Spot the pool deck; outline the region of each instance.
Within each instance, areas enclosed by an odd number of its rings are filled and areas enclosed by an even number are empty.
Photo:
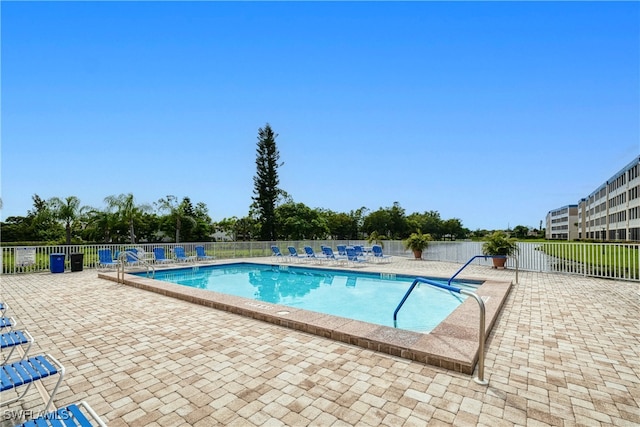
[[[292,329],[98,278],[98,270],[1,276],[2,300],[10,304],[9,314],[37,339],[30,353],[51,353],[68,371],[53,403],[59,406],[85,399],[110,426],[300,426],[304,425],[325,426],[524,425],[528,426],[593,425],[635,426],[640,424],[640,291],[638,283],[522,271],[516,284],[514,270],[497,270],[471,264],[461,276],[513,283],[486,343],[485,377],[490,385],[477,385],[470,375]],[[377,264],[353,270],[450,277],[461,265],[396,258],[389,264]],[[2,427],[20,421],[9,416],[20,410],[38,411],[43,407],[42,392],[33,387],[22,401],[3,407]],[[49,391],[55,379],[44,382]]]
[[[478,360],[480,325],[480,305],[473,297],[464,302],[428,334],[409,331],[305,310],[218,293],[207,290],[173,284],[131,274],[127,274],[119,280],[117,273],[99,273],[99,278],[123,282],[127,285],[205,306],[238,314],[255,319],[370,349],[472,375]],[[485,312],[485,337],[489,334],[511,287],[511,281],[498,281],[494,279],[486,281],[474,291],[482,298]],[[349,271],[358,270],[336,262],[330,263],[304,263],[304,267]],[[255,259],[253,263],[270,265],[276,268],[288,268],[302,265],[274,263],[274,259]],[[389,307],[389,320],[393,318],[394,305]],[[193,266],[187,266],[186,275],[192,270]]]

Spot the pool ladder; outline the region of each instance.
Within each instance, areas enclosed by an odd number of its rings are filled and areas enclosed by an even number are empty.
[[[146,266],[147,270],[146,274],[148,278],[151,271],[151,278],[155,278],[155,268],[149,261],[139,257],[137,253],[133,251],[123,251],[118,255],[117,278],[117,283],[124,283],[125,266],[129,259],[133,259],[137,262],[144,266]]]
[[[456,276],[475,259],[480,258],[504,258],[504,256],[477,255],[473,257],[450,278],[446,285],[423,277],[418,277],[414,280],[395,310],[393,315],[394,327],[397,327],[397,314],[413,290],[419,283],[423,283],[452,292],[473,297],[477,302],[480,308],[479,331],[478,366],[478,374],[473,380],[480,385],[488,385],[488,381],[484,379],[484,353],[486,337],[485,328],[486,319],[485,318],[485,307],[484,302],[481,297],[474,292],[456,287],[452,286],[451,283]],[[518,281],[518,262],[516,257],[516,284]]]

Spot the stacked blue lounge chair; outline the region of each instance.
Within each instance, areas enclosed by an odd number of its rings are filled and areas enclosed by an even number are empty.
[[[355,251],[355,255],[359,257],[363,257],[365,256],[364,247],[361,245],[354,245],[353,248]]]
[[[4,315],[8,307],[8,305],[6,303],[2,302],[0,302],[0,317],[4,317]]]
[[[0,330],[4,329],[8,329],[11,330],[15,326],[16,322],[12,317],[0,317]]]
[[[46,413],[52,403],[65,374],[65,368],[59,361],[49,354],[41,354],[33,356],[27,356],[34,341],[33,337],[26,331],[13,330],[0,334],[0,343],[2,350],[11,349],[0,367],[0,394],[6,391],[14,390],[17,394],[22,389],[21,393],[16,397],[0,399],[0,406],[8,405],[22,399],[35,382],[41,382],[50,377],[59,376],[50,394],[43,411],[45,415],[23,423],[19,426],[37,427],[44,426],[81,426],[85,427],[96,426],[106,427],[105,423],[99,418],[86,402],[79,402],[53,412]],[[18,360],[10,361],[14,351],[24,345],[28,346]],[[2,304],[6,311],[6,304]]]
[[[59,375],[58,379],[48,401],[45,406],[44,411],[47,411],[63,379],[65,370],[63,366],[52,356],[48,354],[45,354],[22,359],[15,362],[4,364],[0,367],[0,392],[17,389],[26,385],[23,392],[18,396],[7,400],[3,399],[1,405],[7,405],[23,398],[30,388],[35,382],[54,375]]]
[[[17,323],[12,317],[2,317],[0,321],[4,326],[0,328],[0,330],[7,329],[8,331],[0,333],[0,350],[4,351],[10,349],[9,354],[3,359],[3,363],[6,363],[11,357],[14,351],[21,346],[25,345],[28,347],[24,351],[22,357],[23,358],[27,355],[34,341],[33,337],[26,331],[18,330],[13,330]],[[9,306],[5,303],[0,303],[4,309],[3,314]]]
[[[355,266],[362,265],[367,262],[366,257],[365,259],[363,255],[359,255],[355,248],[353,247],[347,247],[346,249],[347,255],[347,259],[348,265]]]
[[[9,354],[3,359],[3,363],[5,363],[12,358],[11,357],[16,349],[22,346],[27,346],[23,353],[21,359],[27,356],[34,340],[27,330],[11,330],[11,331],[0,334],[0,349],[5,350],[10,349]]]
[[[322,246],[322,250],[324,255],[327,259],[328,260],[336,263],[340,263],[348,261],[346,256],[339,255],[335,255],[332,248],[327,246]]]

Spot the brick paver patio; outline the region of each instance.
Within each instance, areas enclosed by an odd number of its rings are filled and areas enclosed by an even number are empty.
[[[521,271],[487,342],[485,372],[489,386],[477,385],[470,376],[376,352],[103,280],[92,270],[77,272],[1,276],[2,299],[10,304],[10,312],[37,340],[31,353],[50,353],[64,364],[68,371],[54,402],[58,407],[85,399],[110,426],[305,426],[524,425],[528,426],[593,425],[640,426],[640,291],[637,283]],[[370,266],[369,270],[449,277],[460,265],[395,258],[392,264]],[[3,425],[14,425],[19,410],[40,410],[43,405],[42,396],[34,387],[23,400],[3,408]],[[472,265],[463,276],[515,280],[514,270],[499,271]]]

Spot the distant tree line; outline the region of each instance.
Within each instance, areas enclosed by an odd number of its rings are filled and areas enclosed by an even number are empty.
[[[327,209],[311,208],[302,203],[296,203],[289,197],[284,198],[273,210],[273,239],[263,238],[263,224],[256,209],[251,208],[247,216],[226,218],[214,223],[210,217],[207,206],[203,203],[193,204],[189,197],[180,198],[170,195],[151,204],[137,204],[132,193],[105,197],[105,208],[96,208],[82,205],[76,196],[44,200],[36,194],[33,198],[33,208],[24,216],[11,216],[0,224],[3,242],[43,242],[55,244],[169,242],[213,241],[215,232],[225,233],[229,239],[245,241],[253,240],[364,239],[374,234],[379,239],[403,239],[416,230],[431,234],[434,239],[461,239],[473,234],[457,219],[442,220],[437,210],[407,215],[399,203],[372,211],[364,207],[348,212],[335,212]]]
[[[189,198],[185,197],[180,201],[174,196],[168,196],[150,205],[136,203],[133,194],[121,194],[117,196],[107,196],[104,200],[106,206],[101,209],[81,205],[79,198],[74,196],[44,200],[36,194],[32,196],[34,209],[29,210],[26,216],[11,216],[0,224],[3,242],[39,242],[72,244],[93,242],[114,243],[156,242],[167,241],[210,241],[214,228],[205,203],[199,203],[194,206]]]
[[[448,239],[453,240],[471,237],[480,237],[487,232],[479,230],[473,233],[464,228],[460,219],[442,219],[437,211],[414,212],[408,215],[398,202],[389,207],[382,207],[373,212],[364,206],[348,212],[336,212],[326,209],[309,207],[302,203],[296,203],[279,185],[277,168],[283,165],[276,144],[277,136],[268,124],[259,130],[256,157],[256,174],[254,178],[254,194],[247,216],[240,218],[233,216],[214,223],[204,202],[193,204],[189,197],[179,198],[171,194],[151,204],[138,204],[131,193],[104,197],[104,208],[84,207],[77,196],[44,200],[33,194],[33,208],[24,216],[13,216],[0,223],[3,242],[91,243],[187,242],[213,241],[215,232],[221,232],[230,239],[243,241],[256,240],[266,241],[316,239],[364,239],[374,237],[379,240],[404,239],[417,230],[429,234],[436,240]]]

